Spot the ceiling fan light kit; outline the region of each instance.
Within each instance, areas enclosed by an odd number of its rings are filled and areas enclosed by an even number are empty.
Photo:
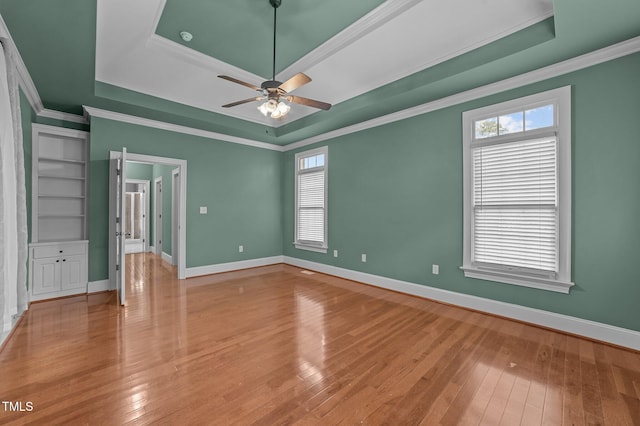
[[[230,103],[222,106],[224,108],[232,107],[246,103],[256,101],[266,101],[257,108],[263,115],[275,119],[283,119],[292,107],[287,103],[295,103],[329,111],[331,104],[311,99],[295,96],[287,95],[292,91],[310,82],[312,79],[303,73],[298,73],[283,83],[275,79],[276,53],[276,35],[277,9],[281,4],[281,0],[269,0],[270,5],[273,7],[274,13],[273,48],[272,79],[263,82],[260,87],[254,85],[234,78],[229,76],[219,75],[218,77],[250,88],[256,91],[260,92],[260,96]]]

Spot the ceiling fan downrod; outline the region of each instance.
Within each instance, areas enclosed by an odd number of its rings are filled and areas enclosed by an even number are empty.
[[[277,17],[277,9],[281,4],[281,0],[269,0],[269,4],[270,3],[274,10],[274,14],[273,35],[273,44],[272,77],[272,81],[275,81],[276,54],[276,39]]]

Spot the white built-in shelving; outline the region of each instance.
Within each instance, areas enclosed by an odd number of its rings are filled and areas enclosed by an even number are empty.
[[[87,279],[88,180],[89,136],[88,132],[37,124],[33,124],[32,131],[32,233],[30,249],[31,259],[31,289],[33,299],[55,297],[86,291]]]

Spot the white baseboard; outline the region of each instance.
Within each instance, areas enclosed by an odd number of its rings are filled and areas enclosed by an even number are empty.
[[[484,312],[570,333],[640,351],[640,332],[596,322],[551,312],[464,294],[375,275],[318,263],[291,257],[284,255],[284,263],[387,289]]]
[[[156,251],[155,246],[149,246],[147,251],[155,254]]]
[[[168,264],[173,264],[172,257],[172,256],[164,252],[162,252],[161,255],[161,257],[164,261],[170,263]]]
[[[94,293],[106,291],[115,290],[114,288],[111,288],[110,283],[108,279],[104,280],[92,282],[89,282],[88,285],[87,293]]]
[[[37,295],[31,293],[30,300],[31,302],[36,301],[40,301],[50,299],[65,297],[69,296],[82,295],[86,294],[86,290],[83,288],[77,288],[73,289],[57,291],[52,293],[48,293]]]
[[[274,264],[283,263],[283,256],[274,256],[272,257],[260,258],[226,263],[211,265],[187,268],[186,273],[186,278],[224,272],[270,265]]]

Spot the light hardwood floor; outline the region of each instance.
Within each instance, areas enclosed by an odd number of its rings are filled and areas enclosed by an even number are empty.
[[[388,291],[321,274],[304,275],[299,268],[279,265],[178,281],[174,269],[151,254],[128,255],[128,305],[124,308],[117,307],[114,292],[34,303],[0,355],[0,400],[33,402],[32,412],[6,412],[0,405],[0,423],[55,424],[290,424],[313,425],[356,424],[492,425],[589,424],[627,425],[640,424],[640,354],[539,328]]]

